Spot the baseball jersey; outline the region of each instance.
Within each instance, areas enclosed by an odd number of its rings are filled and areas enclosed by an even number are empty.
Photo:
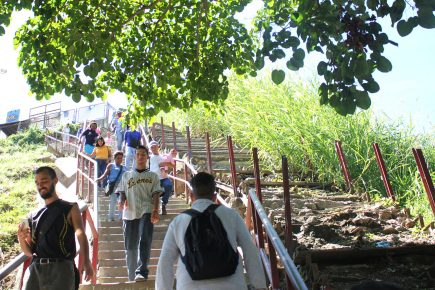
[[[132,220],[141,218],[144,213],[151,213],[153,209],[152,198],[153,193],[157,192],[161,193],[160,181],[158,176],[153,172],[148,171],[140,172],[133,170],[132,171],[128,171],[123,174],[121,179],[115,192],[124,192],[126,196],[127,206],[124,206],[123,215],[123,220]]]

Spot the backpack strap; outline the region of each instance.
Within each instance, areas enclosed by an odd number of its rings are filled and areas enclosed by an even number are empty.
[[[201,214],[201,212],[197,210],[191,208],[191,209],[186,210],[182,212],[182,213],[190,215],[192,217]],[[220,205],[216,204],[211,204],[211,205],[207,207],[204,211],[214,212]]]
[[[114,182],[116,184],[121,174],[123,169],[122,165],[121,164],[120,169]],[[112,167],[112,169],[114,165],[113,163]]]

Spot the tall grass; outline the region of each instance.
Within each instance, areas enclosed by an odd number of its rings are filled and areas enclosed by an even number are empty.
[[[412,129],[400,123],[390,123],[374,117],[371,111],[358,112],[351,116],[341,117],[331,108],[319,105],[315,84],[294,80],[275,86],[268,78],[244,79],[233,76],[230,79],[230,95],[220,109],[211,109],[205,104],[199,104],[187,112],[176,110],[164,115],[164,120],[177,122],[179,128],[189,124],[194,134],[202,134],[208,131],[215,139],[230,134],[236,143],[247,148],[258,147],[263,168],[272,169],[280,168],[281,155],[287,156],[292,171],[298,174],[300,178],[308,176],[314,180],[324,182],[332,182],[339,186],[344,186],[343,175],[340,168],[334,146],[334,140],[341,140],[350,173],[356,188],[370,192],[372,196],[382,197],[387,196],[380,176],[372,146],[373,141],[378,143],[386,163],[393,188],[401,204],[406,205],[428,217],[432,216],[425,194],[421,186],[411,148],[417,146],[422,147],[428,163],[435,162],[434,134],[416,135]]]
[[[0,247],[3,252],[18,251],[16,234],[17,226],[21,218],[27,215],[36,205],[36,191],[34,183],[33,171],[37,167],[46,164],[40,161],[41,156],[47,155],[43,140],[44,142],[43,132],[33,127],[26,131],[9,137],[5,139],[0,139]]]

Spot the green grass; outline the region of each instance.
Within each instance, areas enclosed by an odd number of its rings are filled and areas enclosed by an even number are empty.
[[[0,140],[0,241],[0,247],[3,252],[18,251],[16,233],[17,227],[21,218],[26,216],[29,212],[35,208],[37,202],[36,197],[37,192],[35,186],[33,173],[36,168],[43,165],[53,165],[40,161],[41,156],[49,155],[43,143],[43,133],[35,128],[31,128],[26,132],[11,136],[9,138]]]
[[[175,121],[178,128],[184,129],[185,125],[190,124],[192,134],[201,135],[208,131],[215,141],[227,135],[231,135],[236,143],[246,148],[258,147],[263,169],[279,169],[282,155],[287,156],[291,170],[301,178],[311,177],[315,181],[332,182],[344,189],[344,179],[338,161],[334,146],[334,140],[341,140],[343,149],[354,185],[360,191],[368,191],[374,197],[387,197],[381,180],[372,145],[373,141],[378,143],[388,170],[392,185],[401,205],[409,207],[413,213],[422,213],[426,219],[434,220],[427,199],[419,178],[416,165],[411,151],[412,147],[421,147],[428,163],[435,163],[434,132],[423,135],[415,134],[413,130],[399,122],[393,123],[374,117],[371,111],[358,112],[351,116],[343,117],[327,106],[320,106],[316,89],[317,85],[294,80],[276,86],[268,78],[244,79],[233,76],[230,79],[230,94],[220,110],[212,108],[205,104],[199,104],[187,112],[176,110],[166,114],[158,115],[164,117],[165,123]]]

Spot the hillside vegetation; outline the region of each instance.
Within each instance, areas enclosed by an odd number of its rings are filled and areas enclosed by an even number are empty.
[[[384,158],[395,194],[402,205],[409,207],[414,214],[421,213],[425,216],[425,220],[434,220],[410,148],[421,147],[428,163],[435,163],[434,133],[419,135],[415,134],[412,128],[399,123],[391,123],[374,117],[370,111],[359,112],[351,116],[341,117],[331,108],[319,105],[316,86],[318,85],[299,81],[289,81],[277,86],[267,79],[252,78],[244,79],[232,76],[230,80],[230,94],[220,108],[212,107],[205,103],[197,106],[186,112],[176,110],[166,114],[161,114],[167,122],[176,121],[177,128],[185,128],[186,123],[190,125],[193,134],[199,135],[209,131],[216,143],[227,135],[231,135],[234,142],[247,148],[258,147],[263,169],[276,169],[281,167],[281,155],[287,156],[292,172],[297,173],[296,177],[323,182],[331,182],[344,189],[344,180],[334,146],[334,140],[341,140],[350,173],[357,191],[369,192],[372,198],[387,197],[380,175],[372,146],[373,141],[378,143]]]
[[[6,256],[2,264],[9,261],[10,256],[19,252],[16,235],[17,226],[22,218],[26,216],[37,204],[33,172],[37,167],[50,164],[45,163],[41,157],[47,155],[44,143],[44,136],[42,131],[35,128],[30,128],[29,130],[11,136],[5,139],[0,139],[0,249]]]

